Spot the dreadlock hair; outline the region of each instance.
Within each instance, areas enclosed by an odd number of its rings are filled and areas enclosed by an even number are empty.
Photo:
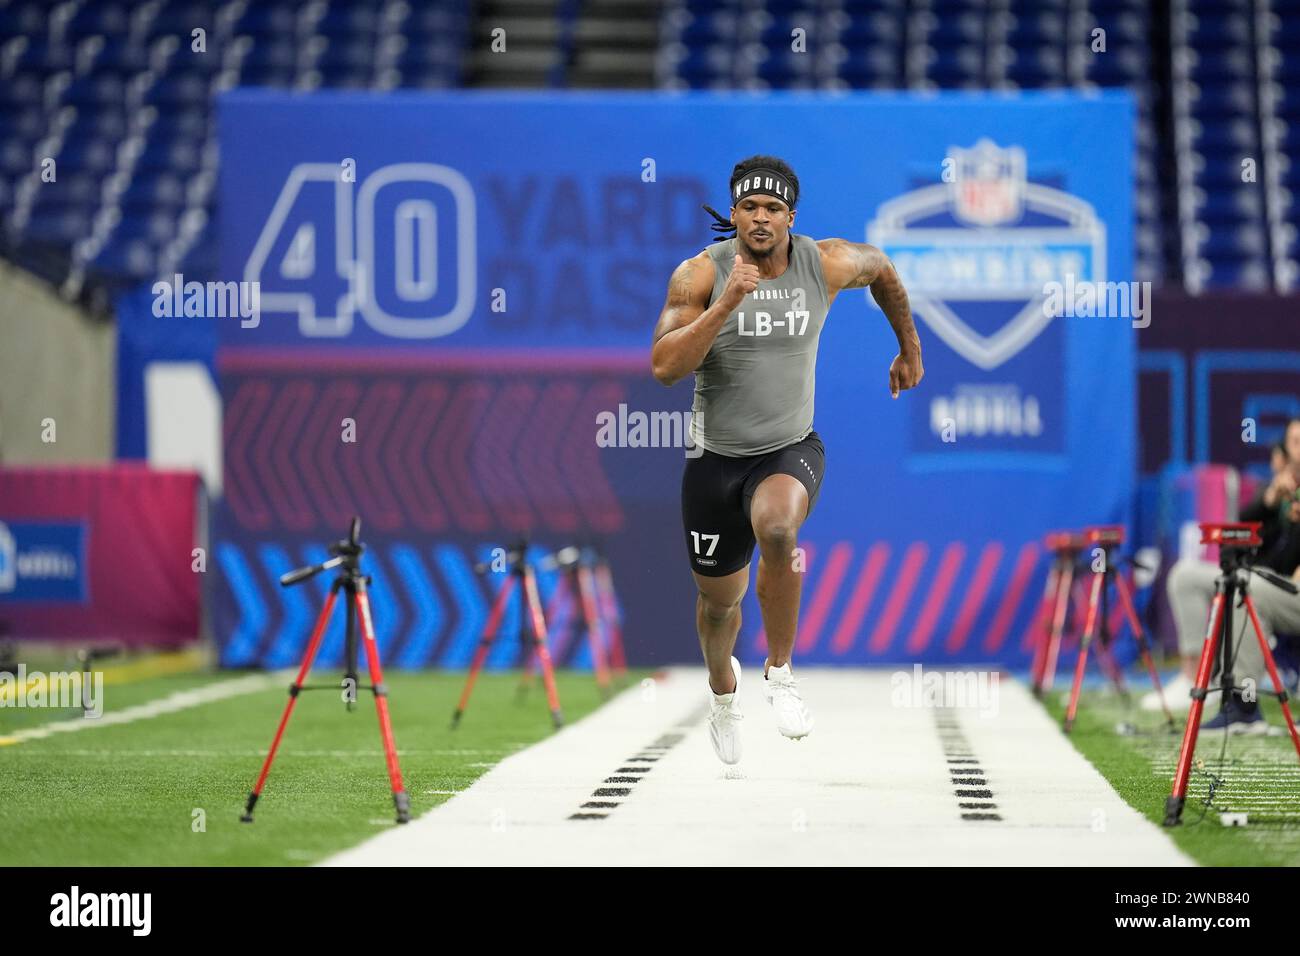
[[[790,166],[783,160],[774,156],[758,154],[748,157],[735,164],[729,181],[728,194],[732,195],[736,183],[745,177],[750,171],[760,168],[769,169],[779,173],[787,179],[793,191],[790,207],[793,211],[797,206],[800,189],[798,177]],[[711,207],[704,203],[703,208],[711,214],[715,220],[709,227],[717,234],[712,241],[721,241],[736,237],[736,226]]]

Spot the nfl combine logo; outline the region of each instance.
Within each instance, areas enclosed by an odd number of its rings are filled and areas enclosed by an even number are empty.
[[[978,369],[994,370],[1028,347],[1051,320],[1042,307],[1046,284],[1105,280],[1105,229],[1089,203],[1058,189],[1027,180],[1026,152],[1018,146],[1001,147],[984,138],[970,148],[950,148],[945,167],[952,171],[954,181],[928,184],[883,203],[867,227],[867,240],[889,254],[910,294],[912,310],[953,350]]]
[[[999,149],[990,140],[982,140],[972,149],[953,148],[949,155],[954,180],[950,184],[954,214],[959,221],[975,226],[993,226],[1016,221],[1021,216],[1026,174],[1025,152],[1019,148]]]

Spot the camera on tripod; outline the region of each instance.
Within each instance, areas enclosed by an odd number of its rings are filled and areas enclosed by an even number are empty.
[[[1258,531],[1261,526],[1259,522],[1240,523],[1199,523],[1202,534],[1201,545],[1213,545],[1238,551],[1248,551],[1257,549],[1263,543]]]
[[[1291,595],[1299,593],[1292,582],[1252,560],[1263,545],[1259,522],[1207,523],[1200,523],[1203,544],[1218,546],[1221,573],[1216,580],[1205,639],[1194,685],[1190,693],[1192,699],[1175,773],[1171,794],[1166,800],[1164,826],[1180,825],[1205,701],[1211,691],[1209,685],[1215,661],[1219,662],[1221,699],[1226,700],[1237,689],[1232,671],[1238,639],[1233,630],[1233,614],[1238,607],[1245,611],[1293,744],[1300,757],[1300,736],[1288,704],[1289,696],[1279,674],[1250,592],[1250,574],[1256,574]]]

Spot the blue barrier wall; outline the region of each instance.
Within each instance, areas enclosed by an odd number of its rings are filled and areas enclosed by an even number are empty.
[[[384,649],[402,665],[461,662],[498,583],[468,570],[484,548],[526,532],[540,549],[588,539],[611,553],[634,663],[694,660],[693,595],[678,516],[682,449],[598,447],[596,414],[688,410],[689,382],[665,391],[649,377],[648,346],[671,268],[710,243],[704,201],[725,212],[731,165],[755,151],[782,155],[803,183],[795,232],[878,243],[891,254],[911,293],[928,371],[923,387],[891,402],[886,383],[895,340],[866,291],[848,290],[835,301],[820,343],[816,426],[828,446],[826,487],[801,539],[809,557],[798,653],[806,661],[1021,660],[1045,565],[1040,535],[1055,527],[1130,520],[1135,476],[1134,331],[1127,317],[1046,318],[1042,306],[1046,282],[1131,279],[1133,107],[1127,93],[986,95],[323,94],[234,91],[221,98],[221,278],[260,282],[261,321],[220,320],[218,364],[226,410],[226,499],[217,515],[216,549],[224,576],[214,617],[226,664],[284,663],[300,652],[313,595],[276,589],[274,577],[341,533],[353,510],[365,516],[379,588],[375,611]],[[762,649],[761,619],[751,602],[741,640],[747,655]],[[343,419],[355,421],[355,442],[342,440]]]

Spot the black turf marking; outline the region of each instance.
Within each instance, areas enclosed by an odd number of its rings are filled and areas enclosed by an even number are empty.
[[[998,808],[996,803],[992,801],[993,791],[987,788],[988,782],[987,775],[980,765],[955,715],[936,710],[935,717],[936,727],[949,769],[952,784],[960,789],[953,790],[955,796],[960,798],[958,804],[962,819],[972,821],[1001,821],[1003,817],[995,812]],[[970,802],[972,798],[982,802]]]
[[[674,731],[662,734],[650,745],[644,747],[635,755],[625,759],[624,763],[654,764],[670,749],[685,738],[687,732],[705,718],[709,706],[705,704],[690,714],[686,720],[676,726]],[[645,779],[645,775],[652,770],[654,766],[619,766],[613,775],[603,779],[606,784],[635,784]],[[620,787],[602,786],[592,792],[592,797],[626,797],[631,795],[631,787]],[[583,809],[611,809],[620,805],[617,801],[589,800],[581,805]],[[577,820],[602,819],[608,817],[608,813],[592,813],[579,811],[570,815],[569,819]]]

